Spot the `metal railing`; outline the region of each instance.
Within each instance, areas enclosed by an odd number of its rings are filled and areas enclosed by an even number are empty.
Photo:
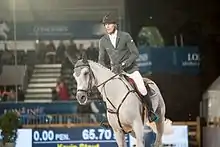
[[[59,114],[49,115],[24,115],[20,116],[20,120],[23,125],[23,127],[28,128],[39,128],[56,127],[69,127],[82,126],[83,123],[86,126],[96,126],[102,122],[106,120],[106,118],[104,114],[97,114],[91,113],[89,114],[67,114],[63,115]]]
[[[62,115],[58,114],[50,115],[27,116],[21,116],[21,120],[24,128],[44,128],[57,127],[64,128],[69,127],[67,128],[74,127],[78,127],[87,126],[85,127],[94,126],[99,126],[101,122],[102,123],[105,122],[105,124],[108,124],[106,117],[102,114],[94,114],[90,113],[92,114],[70,114]],[[200,118],[198,117],[196,121],[175,122],[173,122],[173,125],[187,125],[189,129],[188,132],[189,140],[189,144],[196,146],[201,147],[201,131]],[[96,121],[94,121],[94,116],[96,119]]]

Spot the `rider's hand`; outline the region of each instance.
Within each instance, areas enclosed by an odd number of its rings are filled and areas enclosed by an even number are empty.
[[[112,67],[112,72],[116,73],[114,74],[118,74],[122,73],[123,70],[121,65],[116,65]]]
[[[123,62],[121,65],[122,69],[125,69],[126,67],[126,62]]]

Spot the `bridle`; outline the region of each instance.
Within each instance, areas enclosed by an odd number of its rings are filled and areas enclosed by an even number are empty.
[[[92,81],[93,83],[92,79],[95,79],[94,73],[92,71],[89,64],[85,64],[81,65],[75,66],[75,69],[81,67],[88,67],[89,71],[89,77],[88,88],[86,89],[77,89],[77,92],[82,91],[80,92],[84,92],[89,96],[90,96],[92,92],[92,87],[93,89],[92,85]]]
[[[91,69],[89,64],[85,64],[81,65],[75,66],[75,69],[81,67],[88,67],[89,71],[89,77],[88,88],[86,89],[77,89],[77,93],[79,91],[87,93],[87,95],[91,95],[92,92],[92,88],[95,87],[97,88],[101,86],[106,84],[108,82],[113,79],[120,74],[117,74],[111,77],[105,81],[98,85],[94,86],[92,86],[92,79],[96,80],[95,79],[95,77],[93,71]]]

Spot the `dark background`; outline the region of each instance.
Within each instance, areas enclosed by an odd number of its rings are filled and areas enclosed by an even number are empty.
[[[167,115],[175,120],[194,119],[199,115],[199,103],[202,98],[202,94],[219,75],[220,69],[219,47],[220,41],[220,24],[219,1],[209,0],[202,1],[196,0],[127,0],[127,6],[129,13],[129,17],[131,24],[131,32],[135,39],[142,25],[157,26],[161,33],[167,46],[174,45],[174,35],[182,34],[184,38],[184,45],[198,45],[201,55],[201,74],[197,76],[162,74],[154,74],[150,77],[155,80],[160,87],[166,102],[167,108]]]

